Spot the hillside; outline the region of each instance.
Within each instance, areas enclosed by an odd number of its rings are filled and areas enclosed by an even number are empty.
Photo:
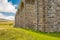
[[[0,25],[0,40],[60,40],[60,33],[43,33],[43,32],[35,32],[31,30],[22,29],[22,28],[15,28],[13,27],[13,22],[12,21],[7,22]],[[7,25],[6,23],[8,23]],[[10,23],[11,22],[11,24]],[[12,25],[11,24],[12,24]]]
[[[13,24],[14,21],[13,20],[9,20],[0,18],[0,25],[2,25],[6,24],[4,25],[9,24]]]
[[[0,22],[5,22],[9,20],[6,19],[0,18]]]
[[[10,28],[6,29],[7,28],[0,30],[0,40],[60,40],[60,33],[48,33],[50,34],[46,33],[38,32],[40,33],[32,31],[19,28]]]
[[[5,19],[1,19],[0,17],[0,28],[9,28],[14,27],[11,25],[14,25],[14,21]]]

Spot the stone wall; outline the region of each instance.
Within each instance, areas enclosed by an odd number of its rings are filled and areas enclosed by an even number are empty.
[[[60,31],[60,19],[59,19],[60,18],[60,0],[22,0],[23,4],[20,4],[16,14],[16,17],[15,17],[15,25],[16,27],[27,28],[27,29],[34,29],[34,30],[44,31],[44,32],[59,32]],[[21,5],[23,5],[21,6]],[[22,6],[24,6],[22,7]]]

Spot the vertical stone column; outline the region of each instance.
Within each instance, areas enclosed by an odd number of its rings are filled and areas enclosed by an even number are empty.
[[[37,13],[37,29],[41,31],[45,31],[45,0],[38,0],[37,3],[36,7],[37,11],[36,15]]]
[[[36,12],[35,10],[37,17],[36,15],[37,21],[36,28],[34,29],[38,30],[38,22],[39,24],[38,20],[39,22],[38,17],[39,19],[38,14],[38,0],[35,0],[35,4]]]
[[[26,27],[25,25],[26,21],[25,23],[25,19],[26,7],[26,0],[24,0],[24,13],[23,11],[24,15],[24,29]]]
[[[16,13],[15,18],[15,26],[18,27],[19,25],[19,19],[20,7],[19,7]],[[19,4],[19,6],[20,6],[20,5]]]
[[[46,22],[45,17],[46,12],[45,9],[46,6],[44,5],[46,4],[45,0],[43,0],[43,16],[42,14],[43,18],[43,28],[45,32],[45,20]]]
[[[55,20],[55,25],[54,30],[58,32],[60,32],[60,0],[55,0],[54,3],[55,3],[55,7],[56,13],[55,12],[56,17],[55,15],[56,20],[55,18],[56,22]]]
[[[53,32],[54,31],[54,27],[55,17],[55,12],[56,14],[54,4],[53,0],[48,0],[47,5],[47,12],[46,16],[47,20],[46,18],[46,25],[47,23],[46,28],[46,32]]]

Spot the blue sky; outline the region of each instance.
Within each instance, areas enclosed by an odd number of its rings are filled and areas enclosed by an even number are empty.
[[[17,9],[19,4],[21,0],[0,0],[0,18],[9,19],[10,20],[14,20]]]
[[[9,3],[9,1],[13,3],[13,5],[15,5],[19,4],[20,0],[8,0]]]

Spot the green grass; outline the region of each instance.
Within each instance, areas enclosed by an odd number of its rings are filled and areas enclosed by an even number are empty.
[[[35,32],[31,30],[26,30],[21,28],[13,28],[13,26],[10,25],[1,25],[1,27],[0,28],[5,28],[5,29],[2,29],[2,30],[0,29],[0,40],[60,40],[60,33],[44,33],[44,32]],[[7,27],[7,28],[6,27]],[[11,28],[10,28],[11,27]]]
[[[13,26],[11,25],[0,25],[0,28],[13,28]]]

